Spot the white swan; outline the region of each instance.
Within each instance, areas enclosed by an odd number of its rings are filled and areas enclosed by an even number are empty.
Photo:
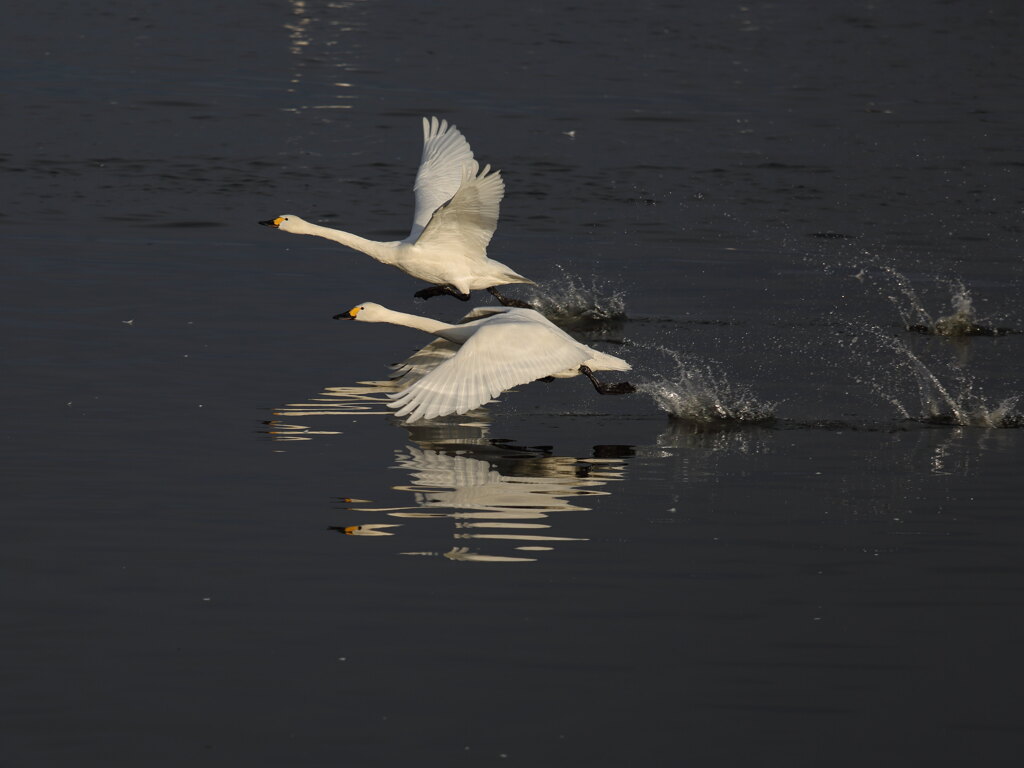
[[[628,371],[632,368],[626,361],[593,349],[577,341],[532,309],[496,308],[484,317],[455,325],[388,309],[378,304],[367,302],[334,316],[366,322],[383,322],[415,328],[438,336],[457,348],[442,351],[434,367],[392,398],[389,407],[398,409],[395,415],[408,417],[408,422],[467,412],[487,402],[512,387],[539,379],[566,378],[582,374],[587,376],[600,394],[623,394],[636,391],[628,382],[610,385],[600,382],[593,374],[594,370]]]
[[[461,344],[438,337],[401,362],[391,365],[393,371],[388,377],[393,383],[403,388],[422,378],[443,362],[452,357],[459,351]],[[473,309],[456,322],[460,325],[506,311],[504,307],[488,306],[481,306]]]
[[[530,305],[500,295],[495,286],[517,283],[534,284],[505,265],[486,256],[486,250],[496,228],[504,186],[499,171],[491,172],[489,164],[480,170],[468,143],[455,126],[435,117],[423,119],[424,146],[421,161],[414,185],[415,201],[414,221],[409,236],[400,241],[378,242],[343,231],[313,224],[291,213],[258,223],[292,233],[321,236],[362,252],[383,263],[394,266],[415,278],[432,283],[433,287],[418,291],[415,296],[426,299],[446,293],[468,301],[470,291],[486,289],[505,305],[525,307]]]

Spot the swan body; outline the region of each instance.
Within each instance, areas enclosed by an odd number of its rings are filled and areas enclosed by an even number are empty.
[[[629,371],[632,367],[626,361],[591,348],[577,341],[531,308],[488,308],[483,316],[458,324],[451,324],[416,315],[394,311],[368,301],[336,316],[364,322],[382,322],[418,329],[440,337],[403,364],[415,379],[403,390],[393,396],[389,407],[397,409],[396,415],[406,417],[408,422],[468,412],[513,387],[539,379],[571,377],[584,374],[601,394],[622,394],[636,390],[626,382],[606,386],[592,375],[595,370]]]
[[[344,231],[314,224],[290,213],[260,223],[289,233],[320,236],[361,252],[434,286],[418,292],[417,296],[424,298],[447,293],[468,301],[470,291],[488,289],[505,304],[507,300],[494,290],[496,286],[516,283],[535,284],[505,265],[486,256],[486,250],[496,228],[504,186],[500,171],[491,171],[489,164],[481,170],[466,140],[455,126],[435,118],[423,118],[423,151],[414,186],[415,208],[412,227],[408,236],[401,241],[379,242]]]

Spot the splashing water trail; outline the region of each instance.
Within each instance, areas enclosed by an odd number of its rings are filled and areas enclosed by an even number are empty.
[[[952,367],[943,376],[945,381],[901,340],[887,334],[880,327],[865,328],[865,336],[875,338],[880,345],[893,353],[895,367],[887,363],[880,366],[874,356],[869,353],[864,358],[876,361],[863,367],[866,372],[879,372],[878,377],[861,375],[854,378],[859,383],[865,385],[894,406],[903,418],[927,423],[992,428],[1011,428],[1024,426],[1024,416],[1015,409],[1021,395],[1006,397],[994,405],[988,404],[977,390],[974,378],[966,370]],[[905,390],[907,382],[912,382],[920,403],[919,415],[914,415],[901,398],[901,390]]]
[[[880,261],[877,257],[869,257],[868,263],[860,265],[860,271],[853,276],[858,280],[871,284],[893,304],[901,319],[902,326],[907,330],[928,335],[935,335],[953,338],[972,336],[1002,336],[1018,332],[1011,328],[997,327],[992,321],[978,317],[971,294],[962,280],[953,278],[937,281],[946,284],[950,292],[951,313],[935,318],[926,308],[924,302],[912,286],[911,279],[891,265]]]
[[[773,420],[775,404],[758,402],[748,388],[731,384],[704,362],[687,357],[673,350],[656,346],[658,351],[672,359],[677,367],[673,376],[656,374],[653,381],[637,383],[637,390],[649,395],[657,405],[674,419],[702,427],[763,423]]]
[[[609,281],[591,275],[589,284],[559,267],[562,277],[537,285],[529,299],[534,308],[556,324],[569,327],[594,326],[617,323],[626,319],[624,292]]]
[[[937,335],[953,337],[966,336],[989,336],[1004,335],[1011,332],[1011,329],[993,327],[991,324],[978,318],[974,308],[972,298],[966,286],[961,281],[955,281],[951,283],[952,294],[950,299],[953,311],[950,315],[939,317],[935,322],[931,332]]]

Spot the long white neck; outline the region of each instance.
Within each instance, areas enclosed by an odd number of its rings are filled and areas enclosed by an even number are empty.
[[[348,232],[314,224],[304,221],[304,225],[298,233],[319,236],[339,243],[350,248],[360,251],[383,263],[392,264],[395,260],[395,243],[380,242],[364,238]]]
[[[414,328],[435,335],[443,335],[443,332],[457,327],[450,324],[417,315],[389,310],[382,307],[376,311],[373,322],[382,322]]]

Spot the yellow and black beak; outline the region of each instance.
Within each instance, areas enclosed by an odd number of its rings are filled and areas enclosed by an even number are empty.
[[[277,228],[283,220],[283,217],[278,217],[273,219],[264,221],[257,222],[261,225]]]
[[[341,313],[334,315],[332,319],[355,319],[356,316],[361,309],[361,307],[354,307],[354,308],[346,312]]]

